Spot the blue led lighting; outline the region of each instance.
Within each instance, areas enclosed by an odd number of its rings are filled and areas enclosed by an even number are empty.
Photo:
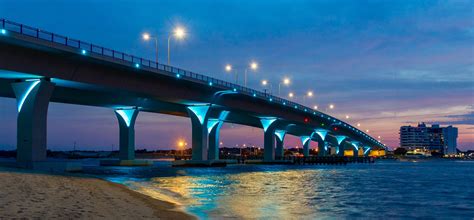
[[[20,97],[18,104],[18,112],[20,112],[24,103],[26,100],[26,99],[32,91],[40,82],[40,80],[36,80],[32,82],[26,90],[24,94]]]
[[[283,102],[283,105],[286,105],[286,102]]]
[[[6,30],[5,29],[1,29],[1,34],[5,35],[6,34]]]
[[[364,155],[368,153],[367,152],[372,148],[368,147],[364,152]]]
[[[298,108],[295,104],[294,108],[297,109]]]
[[[307,109],[304,109],[305,112],[307,112]]]
[[[209,119],[207,125],[208,133],[210,133],[213,128],[221,121],[217,119]]]
[[[345,136],[340,135],[342,136],[336,136],[336,139],[339,146],[347,137]]]
[[[351,145],[354,146],[354,147],[357,151],[359,147],[357,146],[357,142],[351,142]]]
[[[126,124],[127,127],[130,127],[130,125],[134,112],[135,114],[136,109],[118,109],[120,110],[116,110],[116,111],[122,118]]]
[[[283,142],[286,132],[285,130],[277,130],[276,129],[275,134],[281,142],[282,140]]]
[[[81,53],[84,55],[86,55],[87,51],[83,49],[82,51],[81,49]]]
[[[210,87],[211,86],[214,84],[211,82],[208,83]]]
[[[300,137],[302,144],[303,145],[307,144],[307,143],[310,139],[310,137],[308,136],[302,136]]]
[[[137,62],[135,65],[136,68],[139,68],[140,66]]]
[[[193,112],[200,122],[202,125],[204,122],[205,116],[207,113],[210,107],[207,105],[202,105],[198,106],[188,106],[187,108],[191,111]]]
[[[328,132],[327,130],[321,129],[317,129],[316,128],[315,133],[319,135],[322,140],[324,141],[326,136]]]
[[[235,88],[232,90],[235,92],[238,90]]]
[[[176,74],[176,77],[179,78],[182,76],[180,74]]]
[[[261,118],[260,120],[263,127],[264,131],[266,131],[270,125],[274,123],[277,119],[275,118]]]
[[[256,94],[254,92],[253,97],[256,97]]]
[[[271,103],[273,99],[271,98],[269,100]]]

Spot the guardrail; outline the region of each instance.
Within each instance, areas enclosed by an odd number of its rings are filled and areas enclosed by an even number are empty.
[[[293,108],[324,119],[334,123],[338,123],[373,142],[383,146],[381,143],[353,126],[331,116],[313,109],[291,101],[266,93],[261,92],[253,89],[200,74],[174,67],[162,64],[146,59],[128,54],[118,51],[60,35],[4,19],[0,19],[0,23],[2,28],[2,34],[6,34],[6,30],[27,36],[76,49],[78,53],[87,54],[93,54],[120,61],[130,66],[141,67],[145,67],[149,70],[159,74],[164,74],[161,72],[166,72],[179,78],[186,79],[209,86],[219,86],[225,89],[231,90],[253,97],[258,98]]]

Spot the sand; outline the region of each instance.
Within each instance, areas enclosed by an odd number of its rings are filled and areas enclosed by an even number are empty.
[[[155,219],[193,219],[196,218],[178,209],[176,205],[155,199],[131,190],[121,185],[94,178],[46,174],[38,173],[24,173],[7,170],[8,171],[0,170],[0,219],[22,218],[35,219]]]

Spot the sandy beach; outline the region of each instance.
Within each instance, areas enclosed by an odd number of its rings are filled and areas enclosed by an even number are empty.
[[[35,219],[192,219],[196,218],[178,209],[176,205],[155,199],[131,190],[121,185],[94,178],[56,175],[49,174],[16,172],[15,170],[0,170],[0,219],[22,218]]]

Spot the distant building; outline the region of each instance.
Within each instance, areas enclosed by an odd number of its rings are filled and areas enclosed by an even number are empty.
[[[457,148],[457,143],[456,143],[458,132],[457,128],[451,126],[445,127],[441,127],[434,123],[430,128],[424,123],[419,123],[417,127],[408,126],[404,126],[400,127],[400,147],[411,150],[418,149],[433,151],[446,154],[457,154],[456,146]]]

